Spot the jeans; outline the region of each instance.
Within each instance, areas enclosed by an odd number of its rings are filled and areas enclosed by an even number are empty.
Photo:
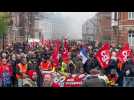
[[[134,87],[134,77],[124,77],[123,83],[123,87]]]
[[[2,79],[0,77],[0,87],[2,87]]]
[[[23,80],[22,79],[18,79],[18,87],[22,87],[23,85]]]

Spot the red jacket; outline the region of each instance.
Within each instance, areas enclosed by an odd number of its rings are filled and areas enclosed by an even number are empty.
[[[7,64],[3,65],[4,64],[0,65],[0,74],[1,74],[5,71],[7,71],[11,77],[13,75],[13,71],[11,65]]]

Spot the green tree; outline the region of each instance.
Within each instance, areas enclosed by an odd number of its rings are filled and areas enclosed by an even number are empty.
[[[8,28],[9,17],[9,13],[7,12],[0,12],[0,37],[1,39],[3,35],[7,32]]]

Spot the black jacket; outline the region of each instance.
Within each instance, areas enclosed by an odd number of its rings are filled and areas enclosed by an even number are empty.
[[[130,77],[134,77],[134,63],[133,65],[131,61],[127,61],[124,66],[123,73],[124,71],[125,76]],[[126,71],[129,70],[130,70],[130,74],[128,75],[126,75]]]

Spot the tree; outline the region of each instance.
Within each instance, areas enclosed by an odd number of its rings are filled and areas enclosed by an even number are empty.
[[[7,12],[0,12],[0,37],[1,39],[3,35],[7,32],[8,28],[9,17],[9,13]]]
[[[5,35],[8,29],[9,17],[9,13],[7,12],[0,12],[0,39],[2,39],[1,43],[2,41],[2,47],[4,51],[5,41]]]

